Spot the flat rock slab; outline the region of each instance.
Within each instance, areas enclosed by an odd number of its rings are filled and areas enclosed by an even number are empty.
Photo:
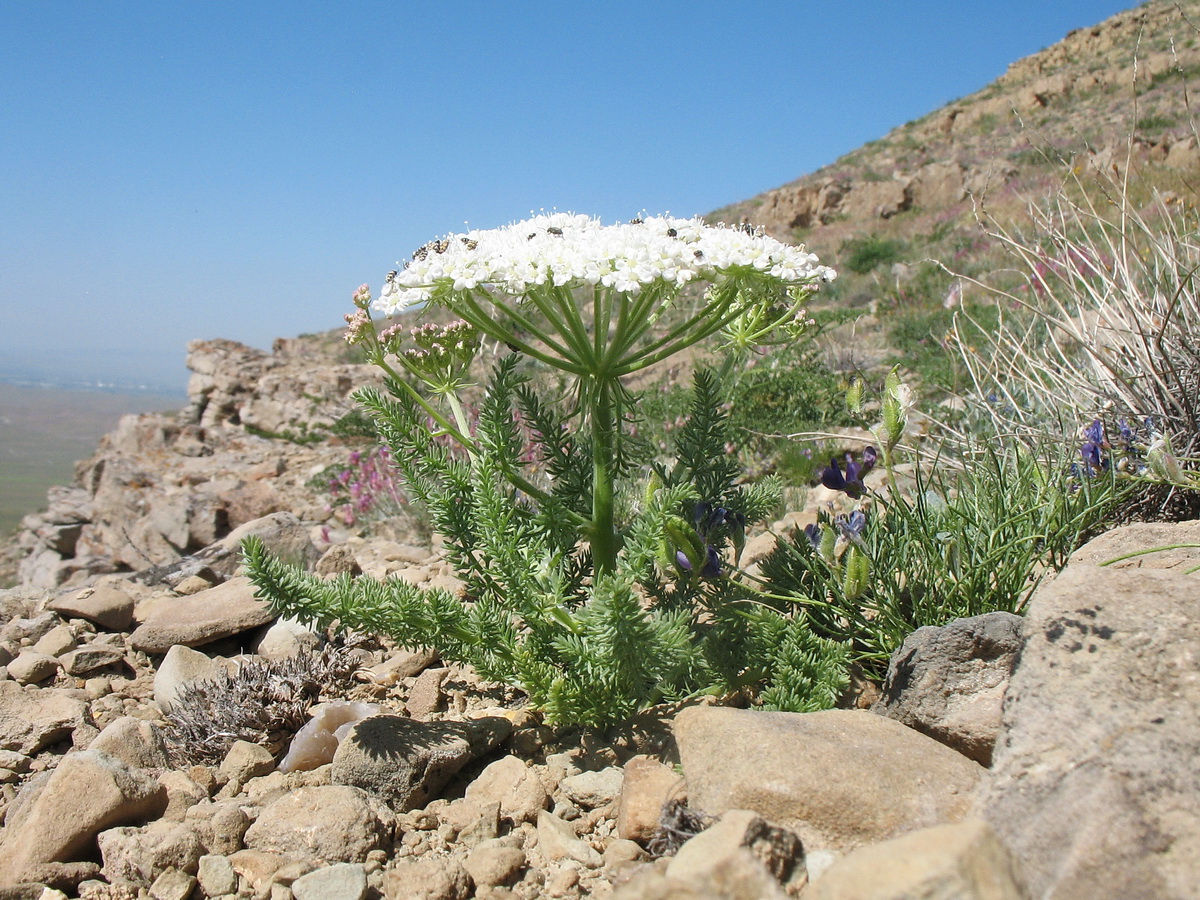
[[[675,735],[685,776],[690,807],[714,816],[731,809],[753,810],[771,823],[796,831],[808,851],[829,849],[842,852],[915,829],[958,820],[967,813],[972,795],[985,771],[980,765],[946,746],[895,721],[861,710],[833,710],[811,713],[773,713],[710,707],[685,708],[675,720]]]
[[[1092,565],[1141,548],[1200,541],[1200,522],[1179,526],[1133,526],[1114,530],[1081,549],[1058,578],[1038,590],[1030,604],[1025,623],[1025,645],[1009,686],[1004,708],[1005,738],[997,746],[992,779],[981,794],[980,811],[1013,852],[1032,897],[1200,897],[1200,605],[1200,573],[1183,573],[1200,562],[1198,549],[1154,554],[1109,567]]]
[[[51,601],[47,608],[63,616],[84,618],[114,632],[126,631],[132,621],[135,604],[134,598],[118,584],[103,583],[72,594],[64,594]]]
[[[174,645],[199,646],[255,628],[270,622],[274,617],[267,602],[255,599],[253,586],[248,578],[238,577],[217,586],[189,596],[165,598],[154,605],[145,622],[132,633],[130,640],[134,649],[155,654],[164,654]]]
[[[2,680],[0,684],[0,749],[31,755],[48,746],[71,736],[73,731],[84,722],[88,705],[77,693],[64,690],[27,688],[11,680]]]

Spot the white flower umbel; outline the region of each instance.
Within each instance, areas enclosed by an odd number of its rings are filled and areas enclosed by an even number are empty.
[[[549,283],[559,287],[602,286],[635,295],[658,281],[678,288],[694,280],[714,282],[741,269],[762,272],[784,284],[806,285],[833,278],[835,273],[801,246],[788,245],[752,229],[706,225],[698,219],[651,217],[609,227],[590,217],[565,212],[538,216],[500,228],[453,234],[422,246],[386,286],[375,305],[379,311],[390,315],[419,303],[443,301],[451,294],[483,287],[516,296]]]
[[[446,307],[484,336],[569,374],[576,380],[580,415],[590,428],[594,467],[593,516],[587,530],[599,571],[612,571],[617,546],[612,509],[613,469],[627,395],[620,380],[719,332],[736,352],[744,352],[778,334],[795,338],[809,323],[803,304],[820,283],[836,276],[801,246],[787,245],[748,226],[708,226],[698,219],[650,217],[608,227],[587,216],[554,212],[500,228],[449,235],[421,246],[404,266],[391,274],[373,308],[390,315],[421,304]]]

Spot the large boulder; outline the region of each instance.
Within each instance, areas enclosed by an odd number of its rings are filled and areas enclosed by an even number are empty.
[[[1112,531],[1079,550],[1065,570],[1032,597],[1025,621],[1025,643],[1004,704],[1005,738],[997,745],[992,777],[980,795],[979,810],[1018,858],[1027,890],[1036,897],[1200,897],[1200,783],[1195,762],[1200,758],[1200,680],[1200,576],[1185,571],[1200,563],[1200,549],[1188,548],[1137,557],[1109,567],[1096,565],[1145,548],[1200,543],[1200,522],[1180,526],[1138,525]]]
[[[1024,900],[1014,877],[1012,861],[1004,846],[985,822],[972,818],[962,822],[923,829],[883,842],[858,849],[837,861],[812,884],[804,895],[805,900],[938,900],[943,897],[958,900]]]
[[[675,720],[675,735],[686,779],[689,806],[713,816],[731,809],[751,810],[775,825],[795,830],[807,849],[844,852],[860,845],[890,838],[914,829],[957,820],[968,812],[971,796],[985,770],[979,764],[940,743],[890,719],[861,710],[832,710],[805,714],[764,712],[711,707],[685,708]]]

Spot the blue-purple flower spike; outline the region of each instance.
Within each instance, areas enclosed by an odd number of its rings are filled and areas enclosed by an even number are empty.
[[[821,483],[830,489],[844,492],[853,499],[859,499],[866,490],[862,479],[872,469],[878,458],[878,451],[873,447],[868,447],[863,451],[861,463],[854,461],[852,454],[846,453],[846,469],[844,475],[835,457],[830,459],[830,467],[823,470],[821,476]]]

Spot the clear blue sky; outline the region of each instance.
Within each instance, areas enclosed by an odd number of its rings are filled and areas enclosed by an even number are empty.
[[[501,225],[543,208],[578,211],[615,221],[641,212],[704,213],[792,180],[904,122],[978,89],[1004,72],[1007,64],[1134,4],[1120,0],[828,0],[824,2],[423,2],[116,2],[9,2],[0,4],[0,374],[34,367],[67,375],[182,387],[186,341],[224,336],[266,348],[274,337],[337,327],[359,282],[378,286],[385,272],[426,240],[455,229]]]

